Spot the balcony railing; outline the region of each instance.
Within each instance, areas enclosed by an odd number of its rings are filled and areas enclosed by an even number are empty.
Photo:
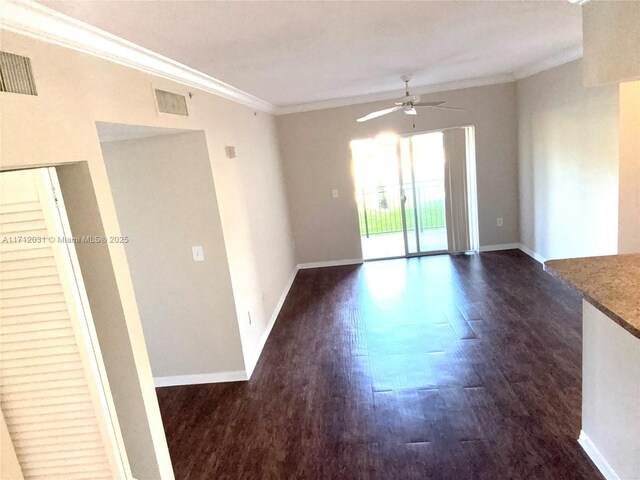
[[[446,227],[445,212],[445,193],[443,180],[418,182],[415,185],[415,202],[414,199],[413,184],[404,184],[402,189],[399,184],[393,185],[387,185],[363,189],[359,193],[358,204],[360,227],[361,234],[366,237],[403,231],[401,194],[403,190],[406,198],[405,207],[405,214],[407,230],[415,230],[416,214],[415,206],[417,205],[418,228],[421,230]]]

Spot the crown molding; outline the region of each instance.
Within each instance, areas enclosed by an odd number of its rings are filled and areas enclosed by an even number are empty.
[[[502,75],[490,76],[471,79],[447,82],[424,86],[412,86],[412,92],[421,95],[432,93],[500,84],[513,82],[556,67],[581,58],[583,54],[583,49],[581,45],[561,51],[555,55],[530,64],[514,72]],[[372,94],[349,97],[296,105],[278,107],[275,113],[280,115],[347,106],[393,99],[402,94],[397,90]]]
[[[280,115],[340,107],[393,99],[402,96],[400,89],[388,91],[371,94],[341,98],[296,105],[278,107],[276,111],[276,115]],[[443,92],[460,89],[485,86],[512,82],[516,80],[512,74],[491,76],[447,82],[423,86],[411,86],[411,92],[420,95],[425,95],[430,93]]]
[[[159,54],[30,0],[1,0],[0,5],[0,25],[2,29],[68,48],[185,85],[199,89],[264,112],[275,113],[276,107],[270,103],[196,70]]]
[[[94,56],[184,85],[199,89],[258,110],[279,115],[326,109],[393,99],[402,94],[397,90],[279,107],[201,72],[171,59],[30,0],[0,0],[0,28]],[[412,88],[418,95],[513,82],[582,57],[582,46],[577,46],[508,74],[453,81]]]
[[[524,67],[513,73],[516,80],[519,80],[573,61],[583,57],[583,49],[582,44],[562,51],[555,55],[537,62],[532,63]]]

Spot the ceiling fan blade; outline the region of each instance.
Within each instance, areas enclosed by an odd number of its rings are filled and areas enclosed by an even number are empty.
[[[415,108],[412,108],[407,110],[406,108],[404,111],[404,113],[408,115],[417,115],[417,110],[416,112]]]
[[[458,111],[465,111],[465,109],[452,107],[442,106],[432,106],[432,108],[446,109]]]
[[[415,107],[427,107],[434,108],[445,109],[461,111],[465,111],[464,109],[452,107],[449,107],[441,105],[432,105],[418,104],[414,104]]]
[[[394,107],[386,109],[373,112],[363,117],[357,119],[357,122],[363,122],[382,116],[396,111],[403,107],[400,106],[396,106],[398,107]]]
[[[432,102],[414,102],[413,105],[416,106],[431,106],[431,107],[443,105],[447,101],[436,101]]]

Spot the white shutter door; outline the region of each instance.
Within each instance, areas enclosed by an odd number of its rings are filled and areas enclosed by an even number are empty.
[[[120,437],[112,412],[101,359],[96,357],[97,346],[82,288],[77,283],[79,271],[74,272],[75,252],[72,245],[48,241],[25,242],[24,237],[44,238],[64,236],[64,222],[56,208],[52,186],[51,172],[46,169],[0,172],[0,406],[25,479],[99,479],[127,478],[126,456],[118,444]],[[23,237],[22,241],[15,241],[10,237]]]

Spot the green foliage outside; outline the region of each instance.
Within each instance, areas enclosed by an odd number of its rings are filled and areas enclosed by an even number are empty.
[[[386,208],[367,209],[366,222],[368,226],[369,235],[373,235],[396,232],[402,232],[402,215],[400,207]],[[421,229],[445,227],[445,213],[444,200],[434,200],[421,203],[418,214]],[[413,208],[406,208],[407,223],[407,227],[410,231],[415,228],[415,217]],[[365,215],[363,210],[359,207],[359,214],[360,228],[362,235],[366,235]]]

